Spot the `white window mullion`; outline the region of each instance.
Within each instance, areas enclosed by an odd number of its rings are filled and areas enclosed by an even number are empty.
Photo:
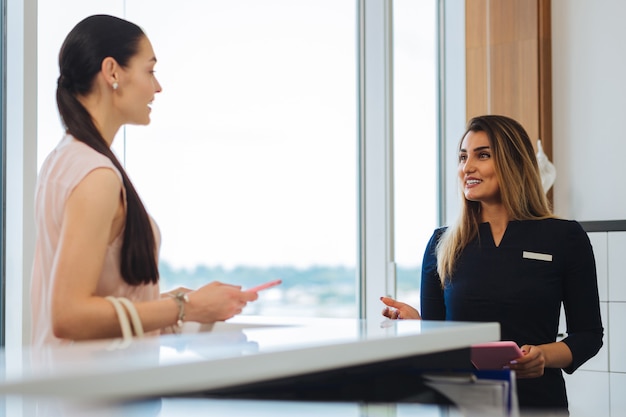
[[[35,238],[34,215],[34,194],[37,172],[36,166],[37,150],[37,0],[7,0],[6,61],[6,101],[11,104],[6,106],[6,152],[5,156],[6,188],[5,271],[6,289],[5,310],[6,314],[5,327],[5,338],[7,357],[13,352],[19,354],[23,345],[30,344],[30,296],[29,291]],[[7,365],[15,361],[7,361]]]
[[[359,0],[359,113],[360,127],[359,131],[360,185],[359,195],[360,219],[360,318],[378,318],[383,307],[378,298],[383,295],[395,295],[395,273],[393,237],[393,132],[392,105],[393,101],[392,58],[392,8],[390,0]]]
[[[4,272],[5,288],[5,374],[19,374],[23,371],[24,355],[23,347],[30,343],[30,282],[35,240],[34,211],[34,194],[37,172],[37,32],[37,0],[6,0],[6,35],[5,112],[5,138],[6,144],[3,163],[5,171],[5,229],[4,244],[5,268]],[[0,414],[18,417],[34,414],[35,402],[16,397],[9,397],[0,406]]]
[[[458,185],[455,161],[458,155],[457,147],[466,124],[465,51],[465,2],[461,0],[439,0],[439,42],[438,46],[439,88],[439,195],[439,225],[447,225],[454,220],[459,212],[461,203]]]

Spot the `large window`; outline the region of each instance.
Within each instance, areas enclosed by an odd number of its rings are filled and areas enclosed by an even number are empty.
[[[394,138],[395,256],[397,280],[396,286],[397,298],[418,308],[421,267],[424,249],[437,223],[437,112],[437,69],[436,60],[437,0],[394,0],[393,5],[394,19],[393,24],[394,92]]]
[[[248,313],[356,317],[356,275],[357,237],[356,174],[357,119],[355,27],[356,2],[349,0],[254,0],[202,1],[172,8],[170,2],[126,1],[126,16],[132,21],[140,22],[152,40],[158,58],[157,75],[164,91],[156,97],[151,126],[126,128],[126,166],[162,231],[161,269],[165,286],[197,286],[209,280],[221,280],[251,286],[273,278],[283,278],[282,286],[262,293],[259,301],[248,306]]]
[[[67,0],[52,2],[39,1],[38,152],[39,165],[63,135],[54,100],[58,51],[65,34],[83,17],[100,12],[124,17],[142,26],[152,42],[158,61],[156,72],[164,91],[156,96],[150,126],[129,126],[119,133],[115,146],[149,211],[159,225],[163,238],[160,257],[163,287],[196,287],[214,279],[251,286],[273,278],[283,278],[283,285],[262,293],[259,300],[248,307],[245,314],[350,317],[359,315],[359,239],[362,235],[359,216],[359,122],[359,7],[364,3],[353,0],[192,0],[175,3],[153,0]],[[398,297],[408,302],[416,302],[422,250],[436,222],[436,153],[435,0],[424,1],[398,0],[393,3],[394,154],[395,208],[395,245]],[[385,279],[370,274],[367,279]]]

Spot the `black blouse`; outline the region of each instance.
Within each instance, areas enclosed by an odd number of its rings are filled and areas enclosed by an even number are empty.
[[[421,315],[424,320],[499,322],[501,326],[501,339],[514,341],[521,346],[525,344],[536,345],[555,342],[557,338],[561,304],[563,303],[567,324],[567,336],[564,340],[573,354],[573,363],[564,372],[571,373],[599,351],[602,345],[603,331],[600,314],[595,258],[587,235],[578,222],[558,219],[514,221],[509,223],[499,246],[495,245],[489,223],[480,224],[478,236],[462,251],[451,278],[442,289],[437,270],[436,245],[445,228],[436,229],[425,251],[422,269],[421,294]],[[561,369],[546,368],[543,378],[517,379],[520,407],[567,407],[567,398]]]

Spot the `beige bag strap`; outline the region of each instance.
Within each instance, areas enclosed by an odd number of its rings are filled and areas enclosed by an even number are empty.
[[[126,298],[120,296],[117,300],[124,305],[130,317],[135,336],[139,337],[139,338],[143,337],[144,333],[142,324],[138,314],[136,308],[132,302]]]
[[[112,296],[107,296],[106,299],[112,303],[114,308],[115,308],[122,333],[122,337],[124,341],[132,339],[132,330],[125,310],[120,301],[116,298]]]

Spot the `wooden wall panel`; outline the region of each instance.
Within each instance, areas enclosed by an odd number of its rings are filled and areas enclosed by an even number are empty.
[[[552,50],[551,46],[552,42],[551,35],[551,3],[549,0],[539,1],[539,23],[538,27],[539,31],[539,63],[539,133],[545,153],[552,159],[553,140],[552,101]],[[549,194],[550,199],[552,196],[552,189]]]
[[[488,33],[487,28],[488,20],[487,8],[488,0],[466,0],[466,7],[466,111],[467,119],[480,114],[485,114],[490,106],[490,90],[488,82],[489,74],[488,61]]]
[[[552,127],[551,114],[550,0],[466,0],[466,106],[467,118],[484,114],[503,114],[518,120],[526,129],[533,140],[541,138],[547,154],[551,156]]]

